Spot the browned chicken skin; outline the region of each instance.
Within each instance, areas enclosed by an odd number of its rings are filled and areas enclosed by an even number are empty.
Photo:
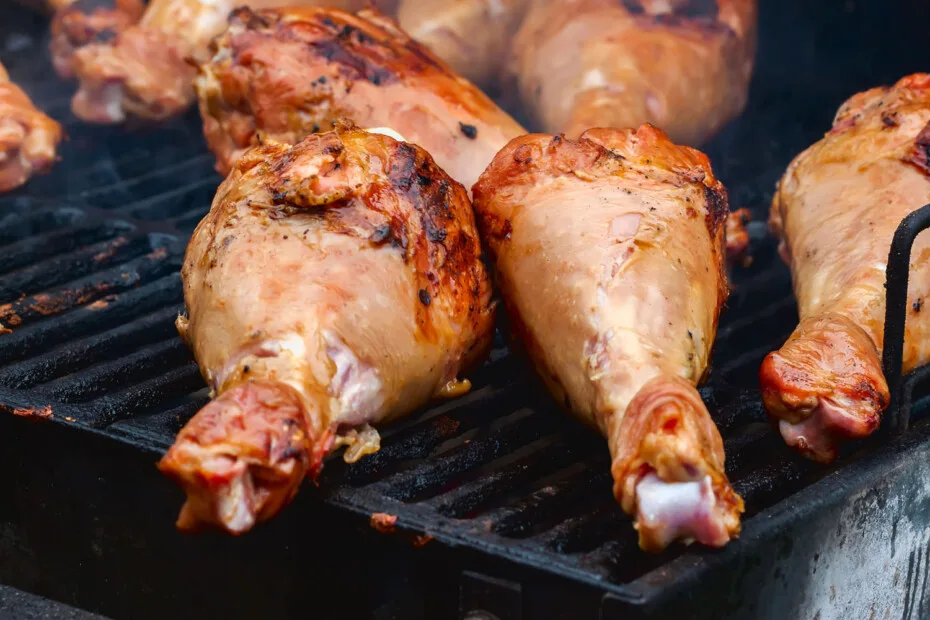
[[[260,8],[305,2],[299,0],[151,0],[139,23],[124,30],[111,40],[84,46],[73,54],[72,68],[81,84],[72,102],[72,109],[78,117],[93,123],[119,123],[131,116],[155,120],[163,119],[183,113],[195,100],[192,82],[197,70],[190,63],[205,53],[211,40],[225,30],[228,16],[233,9],[243,5]],[[331,4],[350,4],[358,0],[329,0]]]
[[[233,14],[228,31],[213,43],[213,60],[202,65],[196,83],[207,141],[217,158],[220,172],[228,170],[243,151],[264,138],[293,143],[314,132],[329,129],[337,118],[348,117],[361,127],[389,127],[409,141],[425,148],[442,168],[460,183],[470,186],[501,147],[525,131],[473,85],[452,72],[449,67],[403,33],[391,20],[369,9],[355,15],[334,9],[302,7],[258,12],[242,9]]]
[[[403,0],[398,7],[397,20],[401,27],[416,40],[429,48],[432,52],[452,66],[454,70],[471,81],[485,88],[493,86],[502,73],[502,59],[506,57],[512,38],[521,23],[528,0]]]
[[[339,124],[335,132],[311,136],[293,147],[273,142],[246,152],[220,188],[211,210],[195,231],[181,272],[189,318],[178,318],[178,328],[191,347],[215,398],[185,426],[159,467],[182,486],[189,496],[177,524],[184,530],[213,525],[237,534],[274,515],[293,496],[306,473],[314,477],[327,453],[340,444],[350,444],[347,461],[378,449],[379,437],[371,427],[406,414],[435,397],[461,392],[457,376],[488,353],[493,326],[491,294],[466,189],[449,178],[420,147]]]
[[[756,0],[535,0],[514,42],[511,63],[524,103],[546,131],[576,136],[589,127],[634,127],[646,121],[663,128],[674,141],[695,145],[709,137],[744,108],[755,50]]]
[[[118,33],[140,20],[145,7],[140,0],[76,0],[57,10],[52,22],[50,48],[53,64],[60,77],[69,78],[74,76],[73,57],[76,50],[93,43],[105,43],[114,39]]]
[[[6,192],[22,185],[33,175],[46,172],[57,159],[56,148],[62,138],[62,131],[59,124],[36,108],[26,94],[10,80],[5,68],[0,63],[0,192]]]
[[[881,366],[885,304],[885,269],[893,235],[902,218],[930,201],[930,74],[914,74],[890,87],[876,88],[853,96],[839,109],[832,129],[824,138],[796,157],[779,183],[772,205],[770,223],[782,240],[782,254],[791,267],[801,322],[786,344],[766,358],[759,373],[764,401],[787,443],[820,462],[834,460],[838,447],[848,439],[866,436],[878,428],[880,415],[889,402],[888,388]],[[923,233],[916,239],[912,254],[903,365],[904,372],[930,361],[930,321],[920,307],[930,293],[930,235]]]
[[[722,440],[694,386],[706,372],[721,307],[726,298],[724,223],[727,212],[727,195],[702,152],[672,144],[662,132],[646,124],[637,130],[589,129],[576,141],[540,134],[519,137],[501,151],[473,189],[479,226],[496,266],[498,281],[519,339],[557,400],[607,437],[612,458],[615,496],[627,513],[635,516],[642,548],[656,552],[680,537],[719,547],[738,534],[742,503],[725,478]]]

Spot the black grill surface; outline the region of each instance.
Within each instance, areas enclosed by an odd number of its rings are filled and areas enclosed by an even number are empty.
[[[204,382],[172,324],[181,307],[179,267],[187,237],[208,208],[218,182],[195,115],[159,127],[91,128],[79,124],[67,110],[69,92],[53,77],[44,53],[41,21],[13,9],[13,25],[0,25],[3,62],[39,103],[64,123],[69,135],[58,169],[0,202],[0,322],[11,331],[0,336],[0,409],[19,417],[77,427],[158,454],[169,446],[177,432],[207,400]],[[498,345],[490,362],[472,376],[474,390],[463,398],[428,409],[384,431],[381,451],[350,467],[337,458],[328,460],[319,489],[305,488],[298,501],[322,501],[355,514],[362,524],[375,512],[397,516],[396,529],[439,544],[465,548],[590,585],[610,593],[623,608],[647,605],[669,588],[684,587],[725,554],[676,547],[657,557],[639,552],[631,524],[613,501],[605,442],[565,417],[548,399],[523,362]],[[707,147],[716,171],[730,190],[732,208],[750,207],[753,263],[735,271],[732,292],[718,333],[711,381],[701,391],[725,439],[728,476],[747,503],[745,546],[827,486],[819,479],[869,455],[873,445],[856,446],[831,470],[797,460],[765,421],[756,389],[758,367],[764,355],[787,339],[797,320],[788,271],[777,259],[774,241],[766,236],[765,218],[774,183],[792,157],[825,132],[838,105],[851,93],[923,68],[930,54],[921,25],[930,20],[930,6],[920,2],[898,3],[892,12],[881,2],[811,3],[763,2],[759,61],[748,110]]]

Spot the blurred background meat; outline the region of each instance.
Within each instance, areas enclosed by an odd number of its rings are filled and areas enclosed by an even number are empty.
[[[544,131],[576,136],[590,127],[634,127],[646,121],[663,129],[675,141],[698,146],[743,110],[746,101],[755,52],[756,0],[534,0],[513,43],[510,68],[528,112]]]
[[[60,125],[35,107],[27,95],[15,84],[10,80],[5,68],[0,63],[0,192],[9,191],[25,183],[34,174],[46,172],[56,160],[56,148],[62,137],[62,131]]]

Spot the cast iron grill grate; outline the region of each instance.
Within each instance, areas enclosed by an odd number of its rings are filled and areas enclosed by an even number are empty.
[[[172,326],[181,305],[179,266],[184,236],[121,214],[139,210],[134,203],[111,210],[48,205],[22,196],[1,202],[7,244],[1,248],[0,321],[11,331],[0,338],[0,405],[16,413],[95,429],[158,453],[167,448],[182,425],[208,400],[195,364]],[[637,597],[630,584],[677,553],[651,558],[637,551],[635,533],[612,499],[608,457],[602,440],[568,419],[546,398],[523,363],[498,346],[491,361],[472,376],[474,390],[463,398],[445,403],[386,430],[382,450],[351,467],[334,458],[324,470],[321,486],[325,499],[366,516],[379,511],[397,516],[400,528],[487,550],[579,579],[610,584],[624,597]],[[784,269],[773,262],[773,248],[760,243],[755,265],[739,283],[717,341],[717,372],[703,391],[725,438],[729,474],[752,514],[771,506],[809,478],[813,469],[790,454],[765,422],[756,394],[741,384],[745,364],[757,368],[760,359],[791,330],[793,306],[784,302]],[[765,306],[787,317],[778,321],[784,332],[750,337]]]
[[[199,373],[172,326],[182,304],[178,269],[187,236],[208,208],[218,182],[195,115],[156,128],[90,129],[67,116],[67,101],[43,58],[39,64],[8,46],[3,59],[39,103],[64,122],[71,139],[64,145],[62,165],[15,197],[0,200],[0,322],[12,332],[0,335],[0,409],[24,417],[45,419],[98,432],[158,454],[167,448],[178,430],[208,399]],[[643,604],[671,585],[684,583],[712,554],[675,548],[657,557],[638,552],[634,533],[612,498],[605,443],[558,412],[523,364],[499,345],[489,363],[475,373],[470,395],[429,409],[384,431],[383,450],[350,467],[333,458],[325,467],[318,495],[366,519],[375,511],[395,515],[397,528],[596,585],[628,604]],[[782,516],[792,514],[803,501],[796,491],[815,492],[817,480],[835,470],[814,467],[791,454],[765,421],[756,389],[756,375],[763,356],[786,340],[797,320],[788,271],[776,257],[775,241],[765,236],[764,213],[773,183],[796,152],[818,137],[843,97],[876,81],[874,76],[847,75],[833,83],[812,79],[790,91],[773,67],[760,66],[750,109],[709,147],[717,172],[729,188],[732,205],[753,208],[753,266],[738,270],[717,338],[711,382],[701,390],[726,441],[728,475],[748,506],[744,526],[749,539]],[[914,383],[907,382],[894,394],[906,418]],[[884,81],[891,81],[903,73],[895,68]]]

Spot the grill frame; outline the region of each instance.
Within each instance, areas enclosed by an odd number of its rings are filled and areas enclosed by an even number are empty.
[[[321,490],[304,488],[290,514],[307,515],[372,546],[388,549],[397,554],[424,553],[432,559],[423,562],[457,585],[461,614],[473,609],[499,609],[498,617],[540,617],[527,610],[552,609],[582,608],[591,610],[592,617],[626,617],[630,615],[647,615],[681,600],[693,600],[698,587],[720,594],[732,580],[733,569],[750,557],[761,557],[784,543],[786,532],[806,519],[814,519],[841,505],[868,481],[873,481],[900,461],[905,450],[924,445],[928,433],[926,425],[918,423],[911,433],[901,436],[906,428],[913,394],[929,373],[922,368],[898,383],[892,379],[892,406],[883,420],[883,446],[876,440],[851,448],[838,466],[821,470],[795,460],[785,453],[780,454],[788,468],[784,474],[789,480],[804,477],[804,489],[770,505],[746,520],[742,538],[721,551],[676,550],[652,562],[652,568],[622,583],[610,582],[600,573],[564,563],[551,563],[552,555],[521,548],[519,537],[492,535],[483,536],[472,527],[455,524],[450,518],[440,524],[433,518],[436,505],[422,507],[419,502],[406,503],[377,486],[381,480],[374,480],[375,489],[345,484],[346,479],[373,476],[360,469],[346,468],[331,461],[327,465]],[[26,200],[36,195],[50,198],[49,208],[75,208],[88,214],[85,222],[124,222],[132,230],[132,239],[156,237],[165,247],[165,264],[179,264],[184,238],[198,214],[204,212],[204,195],[213,193],[204,189],[217,181],[201,178],[207,167],[195,114],[163,130],[173,136],[166,138],[146,129],[132,129],[133,138],[144,142],[139,152],[127,151],[106,163],[110,170],[101,169],[101,160],[92,160],[87,173],[77,169],[64,170],[65,174],[36,180],[20,196]],[[77,387],[63,394],[75,402],[67,403],[50,398],[55,394],[62,395],[60,382],[56,393],[54,385],[29,392],[0,385],[0,402],[7,411],[35,409],[36,414],[3,420],[0,424],[14,432],[32,436],[28,445],[41,446],[41,431],[51,433],[45,425],[24,432],[21,422],[27,418],[44,420],[40,414],[45,404],[52,404],[53,421],[67,427],[62,436],[76,442],[86,442],[91,435],[128,444],[136,451],[138,463],[149,463],[166,447],[165,438],[177,424],[171,418],[190,416],[204,400],[180,401],[175,406],[154,414],[151,428],[140,427],[131,417],[122,419],[126,412],[125,402],[87,400],[88,394],[95,395],[94,386]],[[750,330],[768,315],[752,312],[748,324],[733,316],[752,304],[753,293],[760,285],[758,280],[755,285],[739,284],[731,299],[728,314],[721,326],[712,382],[701,393],[715,411],[715,419],[724,426],[763,420],[761,407],[750,388],[732,390],[727,380],[733,378],[737,384],[746,378],[740,374],[751,365],[751,355],[757,355],[758,344],[748,353],[738,352],[738,346],[728,343],[752,337]],[[478,448],[458,448],[474,452],[477,456],[505,452],[509,445],[519,444],[524,437],[521,433],[550,431],[569,434],[578,450],[600,450],[603,469],[593,475],[602,482],[606,482],[606,454],[599,439],[585,435],[571,422],[550,413],[553,405],[535,396],[540,389],[521,366],[523,374],[517,380],[522,391],[511,389],[511,400],[534,394],[527,402],[546,410],[534,423],[528,424],[511,411],[509,415],[515,419],[492,428],[491,435],[478,434]],[[727,182],[726,174],[749,180],[729,186],[733,206],[752,206],[757,222],[753,229],[753,244],[759,265],[774,258],[773,242],[761,238],[762,228],[758,220],[765,202],[759,195],[762,182],[750,170],[739,170],[744,165],[724,157],[723,169],[714,169]],[[398,437],[402,440],[410,434],[445,450],[457,448],[443,445],[448,435],[443,434],[442,412],[433,412],[430,422],[421,418],[403,423],[385,433],[385,453],[389,452]],[[403,536],[385,536],[365,531],[371,512],[389,512],[397,515],[396,531]],[[895,244],[889,260],[889,292],[901,290],[901,264],[907,265],[902,246]],[[87,130],[72,121],[67,125],[72,138],[73,153],[81,153],[88,142],[111,134]],[[179,173],[183,178],[174,182],[176,191],[139,198],[147,187],[163,182],[167,170]],[[713,150],[724,151],[742,140],[737,128],[727,130],[711,146],[712,161],[719,162]],[[750,272],[743,276],[760,278],[763,285],[785,290],[785,272]],[[267,537],[286,536],[289,530],[304,527],[293,517],[283,516],[268,528],[272,533]],[[394,540],[426,534],[437,539],[422,550],[411,552],[405,541],[401,551]],[[407,474],[405,487],[415,501],[432,483]],[[140,536],[155,530],[164,544],[186,548],[190,541],[171,542],[163,528],[140,524]],[[789,295],[768,312],[776,318],[791,314],[794,302]],[[482,370],[485,375],[494,375],[519,363],[508,358]],[[884,368],[893,368],[896,358],[900,364],[900,347],[888,346],[885,351]],[[510,532],[519,531],[518,514],[497,512],[497,517],[510,527]],[[906,301],[888,304],[889,318],[900,317],[901,334]],[[162,324],[178,305],[153,301]],[[166,512],[172,512],[180,503],[170,503],[179,496],[161,486],[160,497],[166,501]],[[486,429],[489,414],[472,413],[472,429]],[[105,184],[124,181],[127,175],[130,184],[121,184],[118,192],[104,195],[101,190]],[[138,390],[133,402],[150,403],[154,397],[151,391]],[[193,374],[188,364],[185,374],[167,380],[162,386],[190,380]],[[621,549],[610,548],[603,555],[610,562],[625,557]],[[99,412],[109,407],[111,417],[120,418],[110,424],[99,423]],[[495,400],[480,391],[470,397],[478,402],[475,407]],[[140,167],[140,161],[153,170],[151,176],[127,173]],[[177,152],[199,151],[194,158],[177,161]],[[457,415],[454,410],[469,405],[459,402],[441,406]],[[453,570],[436,569],[436,559],[454,565]],[[356,515],[349,527],[339,521],[347,514]],[[192,145],[180,150],[172,142],[190,140]],[[319,517],[313,512],[326,505],[328,518]],[[130,452],[114,447],[112,451],[127,460]],[[435,603],[445,614],[424,617],[445,617],[449,611],[444,603]],[[10,378],[6,367],[0,369],[0,383]],[[110,502],[106,510],[122,511],[118,502]],[[146,162],[144,152],[158,154],[157,158]],[[30,457],[24,446],[13,447],[22,451],[24,461]],[[893,320],[888,320],[888,333],[892,334],[896,328]],[[455,551],[455,560],[446,560],[447,549]],[[55,197],[63,194],[73,197],[65,203]],[[758,447],[750,438],[742,449]],[[447,583],[439,588],[448,599],[449,588]],[[0,335],[0,351],[9,346]],[[385,555],[384,565],[390,567],[392,560]],[[266,535],[256,531],[255,536],[264,541]],[[844,90],[849,94],[859,87],[850,86]],[[551,444],[548,449],[557,455],[559,450]],[[170,298],[167,289],[156,293]],[[908,271],[903,268],[904,290]],[[559,531],[549,538],[558,542]],[[606,520],[615,524],[617,520],[608,515]],[[519,542],[506,545],[501,539]],[[626,545],[633,534],[626,532]],[[60,444],[64,450],[68,441],[62,440]],[[901,234],[908,249],[907,235]],[[427,583],[438,581],[425,576]],[[768,163],[766,174],[774,165]],[[75,310],[62,316],[71,317]],[[20,375],[19,381],[30,381]]]

